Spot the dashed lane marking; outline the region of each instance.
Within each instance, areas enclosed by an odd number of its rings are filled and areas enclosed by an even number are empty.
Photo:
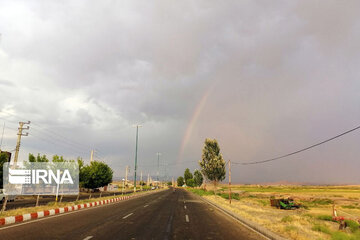
[[[134,214],[132,213],[129,214],[123,217],[123,219],[125,219]]]
[[[186,222],[189,222],[189,218],[188,215],[185,215],[185,218]]]

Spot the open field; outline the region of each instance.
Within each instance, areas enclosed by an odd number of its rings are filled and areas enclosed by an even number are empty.
[[[248,219],[261,225],[278,234],[290,239],[360,239],[360,229],[357,221],[360,217],[360,186],[271,186],[249,185],[232,185],[232,196],[233,200],[230,206],[228,199],[228,185],[218,185],[216,197],[210,184],[207,191],[199,189],[188,189],[198,194]],[[270,197],[283,198],[291,197],[303,206],[299,210],[281,210],[270,206]],[[339,224],[332,220],[332,208],[334,203],[339,216],[343,216],[347,219],[348,226],[345,230],[339,231]]]

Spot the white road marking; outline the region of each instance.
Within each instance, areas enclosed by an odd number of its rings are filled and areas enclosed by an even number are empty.
[[[184,205],[184,209],[186,209],[186,205]]]
[[[132,213],[129,214],[123,217],[123,219],[125,219],[130,216],[134,214]]]
[[[189,222],[189,218],[188,215],[185,215],[185,218],[186,222]]]
[[[93,236],[89,236],[83,239],[84,240],[88,240],[92,238],[93,238]]]
[[[148,207],[150,205],[145,205],[144,208]]]

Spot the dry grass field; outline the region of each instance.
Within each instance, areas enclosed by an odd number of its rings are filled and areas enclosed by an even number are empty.
[[[360,219],[360,186],[271,186],[249,185],[232,185],[233,199],[231,206],[228,200],[228,185],[220,185],[217,189],[217,195],[214,195],[212,187],[208,186],[207,191],[196,189],[188,189],[252,221],[257,223],[282,236],[291,239],[305,240],[306,239],[338,239],[351,240],[360,239],[360,228],[357,219]],[[270,197],[283,198],[292,198],[298,203],[303,206],[295,210],[282,210],[270,206]],[[332,208],[334,204],[339,216],[345,216],[348,227],[344,230],[339,230],[339,223],[332,220]]]

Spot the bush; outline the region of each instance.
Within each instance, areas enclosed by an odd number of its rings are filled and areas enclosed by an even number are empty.
[[[328,221],[336,222],[331,215],[320,215],[316,217],[318,218],[317,219],[321,220]]]
[[[281,220],[281,222],[292,222],[293,221],[293,217],[291,216],[284,216]]]
[[[194,187],[195,186],[195,182],[193,178],[186,180],[186,185],[189,187]]]
[[[359,230],[360,229],[359,226],[360,226],[359,223],[358,223],[353,220],[345,220],[345,221],[347,225],[353,233]]]
[[[325,225],[315,224],[312,228],[313,232],[314,231],[322,232],[327,234],[331,234],[331,233],[330,229],[326,226]]]

